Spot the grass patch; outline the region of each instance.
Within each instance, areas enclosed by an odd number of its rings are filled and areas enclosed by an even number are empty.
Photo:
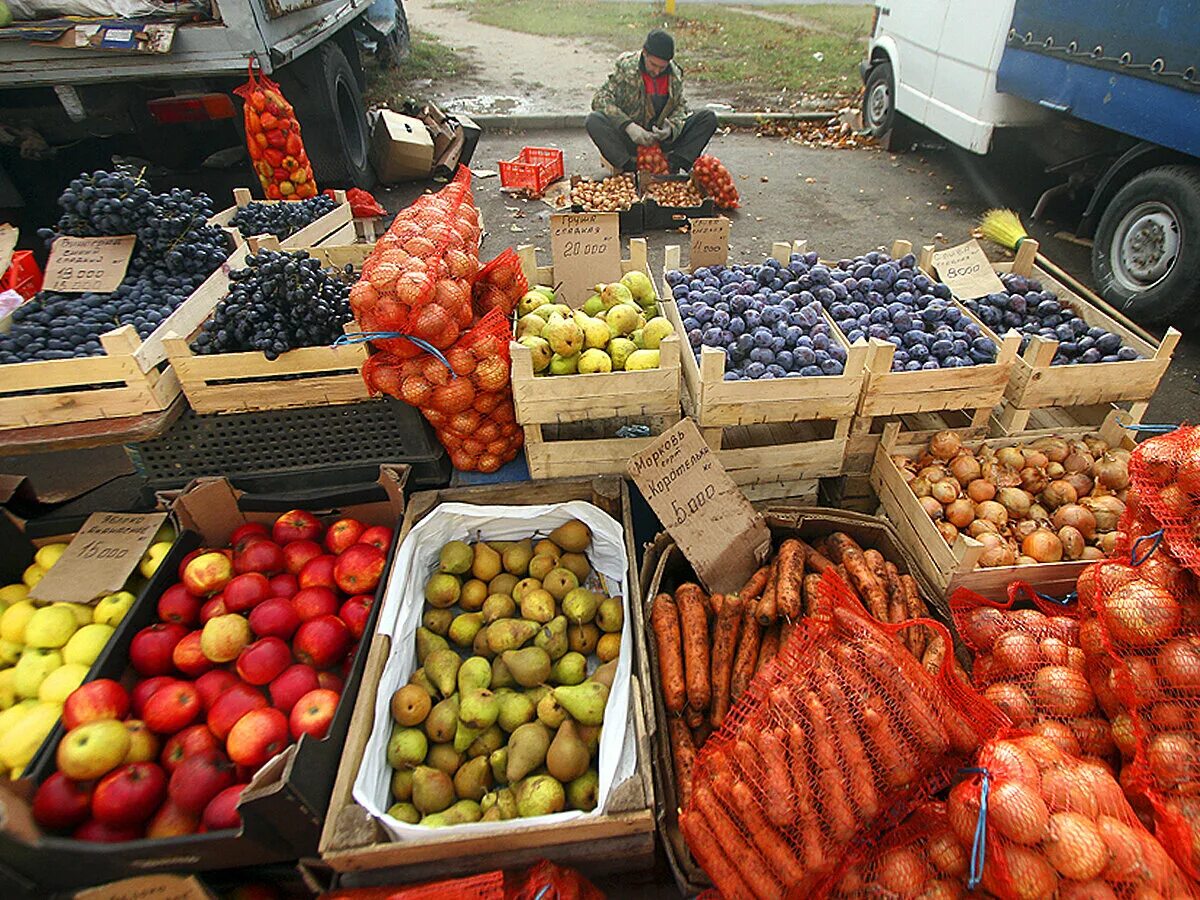
[[[412,96],[414,83],[424,80],[458,77],[467,73],[471,67],[466,58],[453,49],[443,44],[433,35],[415,29],[411,35],[411,51],[407,58],[394,68],[383,68],[372,58],[363,57],[367,86],[364,97],[368,105],[387,104],[395,108],[404,97]]]
[[[764,6],[748,11],[731,6],[682,4],[684,14],[670,17],[656,4],[611,3],[603,0],[451,0],[447,5],[465,12],[481,23],[537,35],[585,38],[622,50],[636,48],[649,28],[666,27],[677,37],[677,59],[688,76],[707,83],[734,88],[797,94],[853,93],[859,89],[858,63],[862,59],[872,8],[826,5]]]

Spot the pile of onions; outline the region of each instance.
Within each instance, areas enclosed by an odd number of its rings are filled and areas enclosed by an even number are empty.
[[[946,542],[952,544],[963,534],[984,543],[978,565],[985,567],[1100,559],[1113,549],[1129,483],[1129,452],[1092,437],[1080,439],[1045,437],[1026,444],[998,448],[966,446],[956,432],[948,430],[935,433],[924,452],[915,459],[897,455],[891,458]]]

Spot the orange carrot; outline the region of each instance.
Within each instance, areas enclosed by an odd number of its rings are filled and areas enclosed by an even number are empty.
[[[746,601],[757,599],[761,596],[767,584],[771,569],[770,565],[764,565],[757,570],[738,593]]]
[[[714,728],[720,728],[730,706],[732,672],[743,610],[743,602],[739,595],[732,594],[725,597],[715,626],[711,658],[711,677],[712,699],[710,713],[710,721]]]
[[[686,691],[683,673],[682,650],[678,609],[670,595],[664,593],[656,596],[651,606],[651,623],[655,638],[658,661],[660,688],[666,709],[673,714],[682,713],[686,700]]]
[[[915,579],[910,574],[904,574],[899,576],[907,607],[907,618],[911,619],[928,617],[928,608],[920,596],[919,590]],[[925,626],[917,626],[906,629],[909,637],[908,643],[913,654],[918,660],[922,660],[931,635]]]
[[[677,587],[675,598],[680,614],[681,632],[688,703],[694,712],[701,713],[709,708],[711,698],[711,688],[709,682],[709,659],[708,604],[701,588],[697,584],[687,583]],[[689,716],[690,725],[694,716]]]
[[[723,805],[718,802],[710,787],[706,784],[697,786],[694,792],[694,803],[697,812],[703,815],[717,842],[740,873],[744,886],[755,896],[765,898],[783,897],[785,893],[784,886],[779,883],[760,855],[755,836],[744,834],[744,830],[732,821]],[[737,886],[718,885],[723,895],[728,893],[729,888]]]
[[[771,565],[767,583],[757,607],[757,613],[760,624],[764,626],[772,624],[776,620],[777,614],[777,589],[779,574],[778,558]]]
[[[709,876],[713,883],[720,886],[722,891],[729,892],[727,896],[741,900],[754,897],[753,893],[740,888],[741,877],[729,859],[705,818],[698,812],[692,811],[680,816],[679,826],[692,855]]]
[[[792,539],[785,539],[781,545],[777,556],[778,574],[776,593],[778,614],[787,620],[797,620],[801,613],[801,584],[804,568],[804,553],[799,541]]]
[[[885,582],[885,560],[881,553],[873,548],[863,550],[863,556],[875,577],[879,580],[881,584]]]
[[[789,779],[789,771],[783,743],[775,732],[761,729],[754,734],[754,750],[747,746],[748,753],[739,752],[737,756],[748,764],[751,760],[759,763],[753,767],[753,776],[762,793],[767,815],[776,826],[785,827],[790,823],[795,813]],[[739,743],[740,752],[743,744]]]
[[[747,831],[754,835],[758,848],[767,862],[778,875],[790,893],[804,884],[805,872],[796,859],[794,850],[764,816],[755,796],[750,787],[742,781],[735,783],[726,772],[714,778],[714,791],[734,809]]]
[[[822,580],[821,576],[814,574],[809,574],[804,577],[803,584],[803,590],[805,609],[805,614],[811,617],[828,618],[830,614],[830,601],[821,586]]]
[[[806,569],[814,573],[819,574],[823,573],[826,569],[831,567],[835,564],[821,552],[803,541],[799,541],[804,552]]]
[[[763,668],[774,659],[778,652],[780,644],[780,632],[778,626],[765,629],[760,645],[759,654],[755,669],[756,673]]]
[[[668,716],[669,734],[674,766],[676,797],[680,808],[686,808],[690,802],[696,749],[693,743],[691,734],[682,718],[677,716]]]
[[[735,702],[747,687],[754,675],[759,654],[762,631],[756,616],[756,603],[749,599],[745,604],[743,611],[740,636],[734,662],[730,683],[730,692],[731,702]]]
[[[871,615],[881,622],[888,622],[888,606],[886,594],[870,568],[861,549],[847,534],[836,532],[830,535],[830,546],[840,549],[843,565],[845,566],[851,582]]]

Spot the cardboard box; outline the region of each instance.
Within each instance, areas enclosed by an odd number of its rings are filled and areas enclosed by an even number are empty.
[[[287,861],[315,853],[339,757],[349,729],[351,715],[379,609],[376,603],[352,662],[332,726],[323,741],[312,741],[306,736],[262,767],[246,790],[241,801],[242,828],[238,831],[226,830],[180,837],[109,844],[88,843],[42,834],[32,820],[27,801],[38,784],[54,772],[53,753],[43,753],[21,782],[0,784],[0,886],[35,884],[36,896],[158,872],[193,872]],[[128,674],[128,649],[134,634],[157,620],[157,599],[176,579],[171,577],[186,554],[200,546],[225,546],[234,528],[251,520],[270,524],[281,512],[298,507],[309,509],[328,523],[345,515],[398,530],[403,510],[407,465],[381,466],[378,482],[349,496],[337,488],[328,493],[304,492],[266,496],[245,494],[223,478],[200,479],[192,483],[172,502],[171,513],[182,532],[155,577],[95,663],[93,674],[119,679]],[[63,733],[61,723],[42,749],[55,748]],[[386,568],[379,589],[387,583]]]
[[[380,181],[386,184],[427,177],[431,173],[434,156],[434,141],[427,127],[421,120],[382,109],[374,121],[370,154],[370,160]]]

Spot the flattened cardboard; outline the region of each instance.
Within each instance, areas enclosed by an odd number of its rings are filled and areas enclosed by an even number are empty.
[[[723,468],[691,419],[684,418],[646,449],[630,457],[628,472],[653,510],[689,560],[705,588],[711,592],[728,593],[740,589],[770,552],[770,533],[761,514],[757,513]]]
[[[1003,286],[978,242],[973,239],[959,245],[933,253],[933,264],[939,279],[949,286],[954,295],[960,299],[974,299],[992,293],[1003,292]]]
[[[164,874],[154,874],[125,879],[105,885],[80,891],[74,894],[74,900],[215,900],[215,895],[207,889],[196,876]]]
[[[699,267],[714,265],[725,265],[728,259],[730,224],[730,219],[723,217],[690,219],[690,247],[689,264],[693,271]]]
[[[121,590],[167,517],[166,513],[135,514],[98,512],[89,517],[55,565],[29,593],[34,600],[88,603],[103,595]]]
[[[618,213],[560,213],[551,215],[551,250],[555,276],[562,285],[559,291],[565,303],[573,307],[581,306],[597,283],[617,281],[621,276],[620,222]]]
[[[19,236],[19,230],[6,223],[0,223],[0,275],[8,270]]]
[[[370,160],[380,181],[384,183],[391,183],[428,177],[432,169],[434,157],[434,142],[427,126],[421,120],[386,110],[381,110],[373,126]]]
[[[43,279],[43,290],[68,293],[77,292],[113,293],[124,279],[136,241],[135,235],[118,236],[84,237],[59,236],[52,244]]]

